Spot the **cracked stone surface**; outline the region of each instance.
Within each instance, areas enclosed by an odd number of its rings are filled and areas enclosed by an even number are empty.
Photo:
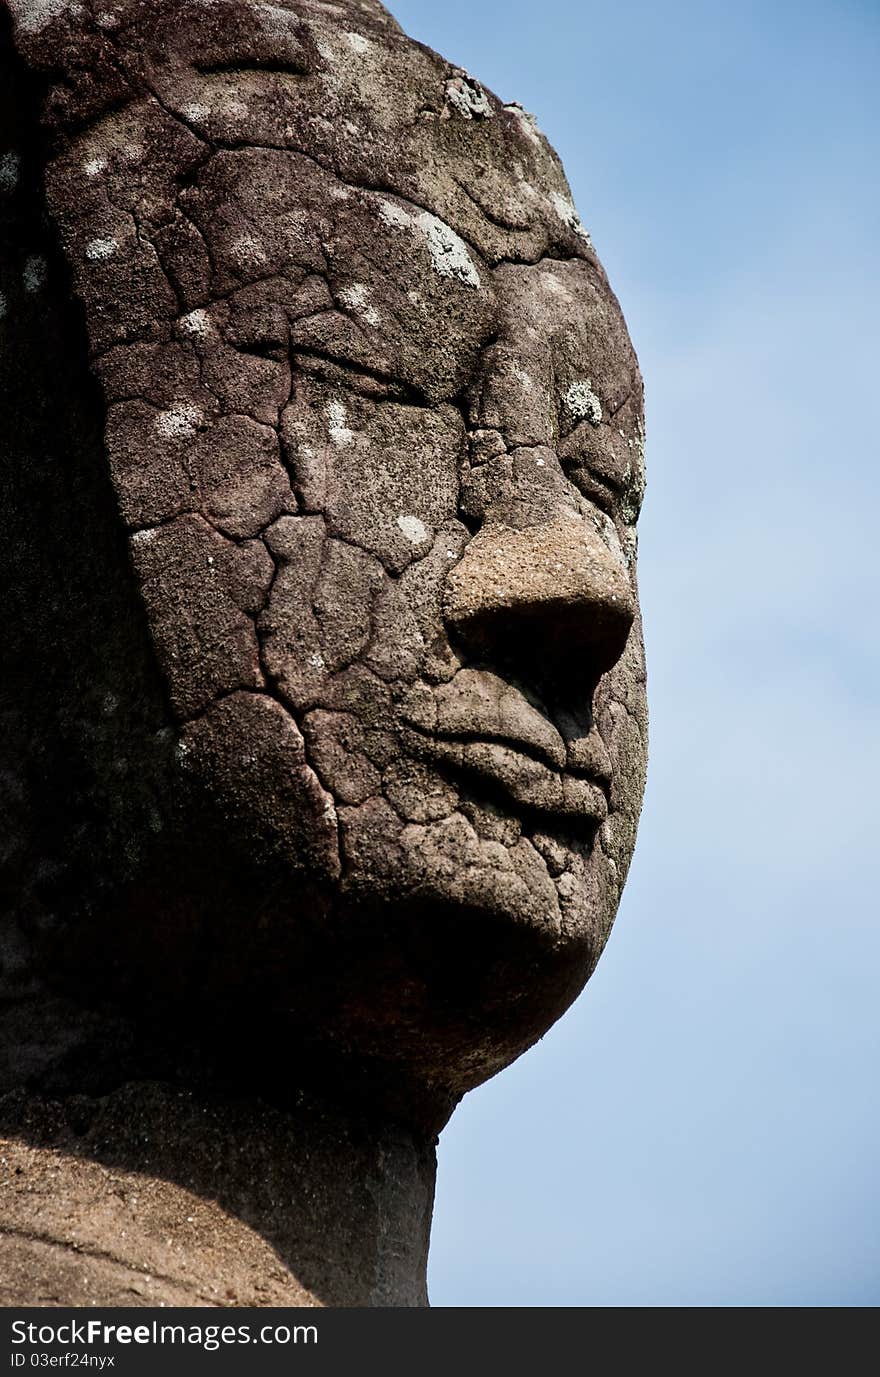
[[[21,447],[10,476],[10,642],[19,659],[8,711],[11,891],[1,978],[16,1010],[47,989],[39,1032],[16,1011],[8,1024],[34,1084],[81,1088],[84,1064],[98,1089],[127,1056],[163,1068],[187,1046],[198,1064],[255,1065],[278,1087],[293,1058],[353,1086],[434,1132],[463,1093],[513,1060],[563,1012],[592,972],[611,928],[634,845],[646,760],[645,674],[636,582],[636,522],[644,489],[643,385],[619,306],[575,208],[559,160],[529,115],[409,38],[374,0],[115,0],[8,0],[25,94],[10,117],[23,179],[4,176],[3,370]],[[67,1000],[103,1018],[109,997],[126,1029],[115,1055],[90,1043],[86,1013],[70,1022]]]

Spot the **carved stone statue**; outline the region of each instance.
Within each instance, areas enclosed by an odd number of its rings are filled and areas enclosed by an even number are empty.
[[[7,1304],[423,1304],[435,1137],[462,1095],[510,1063],[555,1021],[585,985],[609,933],[634,844],[646,752],[645,679],[635,577],[635,524],[644,487],[642,381],[619,307],[574,206],[558,159],[530,116],[408,37],[376,0],[6,0],[0,105],[3,542],[5,851],[0,1078],[0,1301]]]

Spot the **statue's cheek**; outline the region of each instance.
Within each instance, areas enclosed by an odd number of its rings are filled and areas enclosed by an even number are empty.
[[[394,576],[430,551],[437,530],[456,514],[459,497],[459,475],[464,447],[464,426],[459,412],[451,406],[431,408],[369,398],[323,378],[301,375],[295,377],[292,401],[281,416],[282,449],[302,511],[323,514],[329,533],[377,557]]]

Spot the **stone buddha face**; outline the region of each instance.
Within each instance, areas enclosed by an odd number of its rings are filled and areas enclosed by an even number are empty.
[[[455,1091],[483,1078],[537,1037],[583,985],[608,935],[632,852],[645,768],[644,670],[635,574],[636,524],[643,488],[642,382],[620,310],[573,204],[558,160],[530,117],[405,36],[379,4],[198,0],[91,7],[15,0],[21,49],[53,76],[46,117],[57,138],[47,184],[105,396],[107,460],[156,656],[171,699],[178,771],[218,800],[236,846],[273,853],[290,882],[240,918],[244,963],[256,912],[296,926],[304,884],[327,896],[327,920],[343,948],[368,913],[371,956],[339,1002],[346,1038],[364,1037],[381,1057],[392,1043],[437,1046]],[[422,934],[419,959],[391,951],[408,927]],[[480,973],[451,995],[472,943]],[[385,993],[368,1012],[370,982]]]

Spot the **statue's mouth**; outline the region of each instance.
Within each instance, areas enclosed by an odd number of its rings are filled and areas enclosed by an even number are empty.
[[[475,784],[486,786],[491,794],[507,798],[517,813],[525,812],[553,816],[571,824],[600,823],[608,816],[607,782],[576,771],[554,769],[516,742],[466,737],[458,739],[442,738],[419,732],[418,754],[434,762],[451,775],[464,777]]]
[[[416,754],[435,763],[450,775],[462,776],[513,804],[513,811],[551,815],[573,823],[599,824],[608,815],[611,762],[595,728],[585,725],[575,746],[566,742],[556,725],[513,684],[488,670],[468,668],[458,672],[451,681],[431,690],[421,685],[401,706],[401,715],[411,733],[410,744]]]
[[[604,790],[598,782],[576,774],[552,771],[533,758],[504,744],[491,742],[467,742],[463,744],[461,767],[464,774],[482,779],[509,796],[519,809],[564,818],[571,822],[602,822],[608,814],[608,802]]]

